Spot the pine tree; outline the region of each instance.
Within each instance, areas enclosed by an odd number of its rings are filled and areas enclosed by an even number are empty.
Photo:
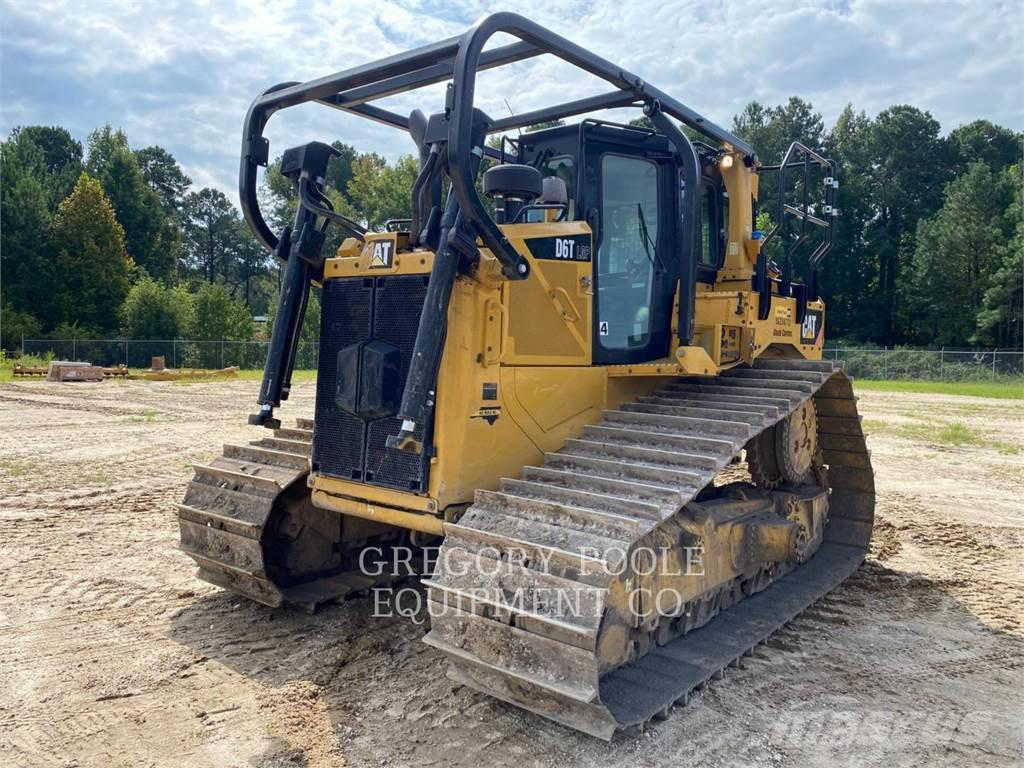
[[[98,331],[109,332],[117,328],[119,310],[128,292],[134,265],[125,248],[124,230],[117,221],[113,207],[98,181],[83,172],[73,191],[59,206],[53,222],[53,243],[56,256],[53,290],[59,321]]]

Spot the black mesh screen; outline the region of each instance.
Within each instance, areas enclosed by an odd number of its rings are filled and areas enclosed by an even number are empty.
[[[421,275],[376,278],[373,336],[396,347],[402,352],[401,379],[403,386],[407,376],[426,290],[427,278]],[[405,490],[422,491],[421,457],[414,454],[389,450],[384,445],[388,435],[397,433],[400,427],[400,419],[387,418],[370,423],[367,437],[365,470],[367,482]],[[416,432],[416,439],[423,441],[423,427],[419,425]]]
[[[337,352],[343,348],[370,337],[373,290],[372,279],[355,279],[326,281],[322,294],[320,366],[318,370],[315,421],[312,461],[318,470],[345,479],[362,479],[365,432],[363,421],[339,409],[335,402]]]
[[[357,342],[376,338],[395,346],[401,351],[401,380],[404,387],[425,296],[427,278],[422,275],[335,279],[326,282],[322,297],[321,353],[318,377],[313,459],[315,470],[333,476],[401,490],[422,491],[426,486],[427,458],[386,449],[386,436],[399,433],[400,421],[396,418],[387,418],[367,423],[337,407],[335,400],[337,353],[342,349]],[[421,425],[415,437],[423,440],[423,429]]]

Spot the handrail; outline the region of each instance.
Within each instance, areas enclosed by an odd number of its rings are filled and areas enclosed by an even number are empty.
[[[802,319],[807,303],[818,299],[818,269],[825,256],[831,251],[834,241],[834,220],[838,213],[835,203],[837,185],[836,163],[799,142],[793,142],[778,165],[760,167],[760,172],[778,171],[779,175],[778,188],[778,215],[773,227],[761,241],[754,279],[754,287],[759,295],[759,317],[763,320],[769,316],[771,301],[771,283],[767,261],[767,245],[784,230],[787,214],[800,220],[800,233],[796,240],[785,248],[780,285],[784,294],[799,293],[798,319]],[[823,239],[809,257],[803,285],[793,283],[793,256],[808,238],[807,223],[825,229]],[[812,164],[825,169],[823,210],[824,218],[811,213],[810,190]],[[786,188],[787,172],[795,167],[803,170],[803,203],[799,207],[786,203]],[[794,155],[799,155],[803,158],[793,163]]]

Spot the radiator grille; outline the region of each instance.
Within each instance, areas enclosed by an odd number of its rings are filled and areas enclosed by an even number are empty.
[[[386,436],[398,433],[400,421],[393,417],[367,422],[338,408],[335,401],[337,351],[354,343],[375,338],[395,346],[402,352],[400,373],[403,386],[407,376],[426,290],[427,277],[423,275],[328,280],[322,296],[321,351],[318,377],[313,456],[314,471],[344,479],[407,491],[423,491],[426,487],[428,462],[424,457],[390,450],[385,447]],[[421,425],[416,434],[417,439],[424,439]]]

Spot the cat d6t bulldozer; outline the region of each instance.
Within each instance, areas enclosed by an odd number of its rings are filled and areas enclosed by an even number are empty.
[[[363,556],[403,546],[440,546],[424,582],[432,616],[426,642],[447,659],[452,680],[597,737],[638,730],[688,697],[849,576],[864,559],[873,523],[874,479],[850,381],[839,362],[821,360],[826,309],[817,286],[819,267],[832,246],[837,181],[834,162],[795,142],[777,165],[764,165],[748,144],[639,77],[517,14],[501,13],[483,18],[463,35],[308,82],[282,82],[256,97],[244,121],[240,175],[241,206],[250,229],[283,265],[282,290],[253,423],[267,435],[198,467],[179,508],[181,548],[198,563],[200,578],[270,606],[314,607],[382,583]],[[411,215],[373,232],[333,208],[324,187],[333,147],[317,141],[284,151],[278,171],[291,181],[298,205],[292,224],[273,233],[258,208],[257,169],[271,158],[264,128],[273,114],[311,101],[409,132],[419,154],[419,172],[408,192]],[[611,86],[603,92],[523,114],[494,118],[477,108],[477,73],[544,54],[554,56]],[[301,326],[311,287],[320,290],[322,311],[314,416],[284,427],[274,413],[289,394]],[[446,82],[435,113],[399,114],[373,103],[385,97]],[[631,108],[639,124],[568,118]],[[775,224],[757,231],[759,187]],[[345,234],[336,252],[323,253],[329,226]],[[484,47],[499,32],[514,42]]]

